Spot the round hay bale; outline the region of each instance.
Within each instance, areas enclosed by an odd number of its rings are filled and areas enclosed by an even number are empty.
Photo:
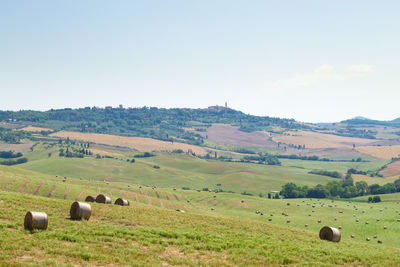
[[[107,204],[111,204],[111,198],[102,194],[99,194],[96,198],[96,202],[99,203]]]
[[[378,240],[377,243],[382,244],[382,241],[380,240]]]
[[[370,241],[370,238],[366,238],[366,241]]]
[[[95,202],[96,198],[92,196],[88,195],[90,196],[88,196],[85,198],[85,202]]]
[[[272,221],[272,218],[268,218],[268,221]]]
[[[42,230],[46,230],[48,226],[48,217],[46,213],[42,212],[38,212],[28,211],[26,214],[24,221],[24,228],[31,231],[37,229]]]
[[[308,227],[308,224],[305,224],[305,227]]]
[[[339,242],[341,238],[341,235],[339,230],[335,228],[327,226],[323,226],[325,227],[322,227],[319,233],[319,235],[320,239],[335,242]]]
[[[89,220],[89,219],[91,215],[91,206],[90,204],[76,201],[72,203],[70,211],[70,216],[72,220],[80,220],[84,219]]]
[[[352,238],[356,237],[352,234],[351,237]]]
[[[384,226],[385,231],[387,228],[387,226]]]
[[[115,201],[114,205],[115,204],[116,205],[125,206],[129,206],[130,204],[128,200],[127,199],[119,198]]]

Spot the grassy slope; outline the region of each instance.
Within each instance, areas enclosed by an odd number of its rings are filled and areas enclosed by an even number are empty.
[[[346,173],[348,169],[352,168],[363,171],[369,171],[367,170],[375,171],[379,170],[381,167],[390,162],[391,161],[385,160],[365,162],[335,162],[313,161],[302,160],[284,159],[280,159],[282,166],[295,167],[303,168],[311,170],[313,169],[317,169],[331,171],[337,171],[342,173]]]
[[[399,249],[371,244],[360,246],[356,241],[347,240],[337,244],[319,240],[316,233],[250,220],[217,215],[207,216],[143,207],[121,207],[109,205],[92,204],[93,216],[88,222],[72,221],[68,220],[68,213],[71,201],[58,200],[6,192],[0,192],[0,248],[2,252],[0,256],[0,264],[26,264],[53,265],[68,264],[96,266],[101,265],[195,265],[214,266],[283,264],[306,265],[365,265],[388,266],[400,263]],[[50,225],[48,231],[36,231],[32,233],[23,230],[23,218],[27,210],[45,211],[49,216]]]
[[[164,187],[181,187],[200,188],[207,187],[214,188],[216,184],[223,184],[223,189],[237,192],[241,192],[245,191],[257,194],[261,192],[267,192],[270,190],[279,190],[283,184],[289,181],[295,181],[299,183],[308,185],[323,184],[327,183],[331,178],[315,175],[308,174],[307,170],[296,168],[238,163],[225,163],[217,161],[200,159],[187,156],[165,155],[144,159],[137,159],[134,165],[123,160],[86,158],[82,159],[70,158],[60,158],[54,154],[50,158],[44,158],[36,160],[31,160],[26,164],[21,165],[22,168],[39,172],[55,175],[59,175],[99,180],[109,180],[129,182],[140,184],[154,185]],[[159,165],[161,169],[154,169],[152,165]]]
[[[366,237],[377,235],[386,245],[399,246],[400,234],[400,225],[397,221],[400,208],[399,204],[391,202],[375,204],[362,203],[356,202],[357,211],[352,204],[345,201],[336,201],[332,203],[327,200],[320,201],[306,199],[288,200],[269,200],[265,198],[254,197],[228,193],[197,192],[193,190],[174,190],[166,188],[160,188],[152,189],[148,187],[140,187],[131,184],[129,188],[125,183],[112,182],[108,184],[96,181],[90,181],[68,178],[66,183],[61,182],[61,178],[41,174],[10,167],[0,167],[0,189],[30,194],[34,193],[41,182],[45,181],[36,195],[48,197],[56,181],[57,187],[51,197],[63,199],[65,195],[67,200],[83,199],[88,195],[95,195],[99,192],[111,195],[114,201],[117,197],[126,197],[134,206],[151,207],[173,210],[178,209],[194,214],[201,214],[210,215],[215,214],[245,218],[265,222],[268,216],[272,218],[271,224],[281,225],[286,223],[287,218],[291,220],[289,225],[298,229],[305,229],[303,224],[309,224],[307,230],[317,233],[322,225],[316,221],[321,219],[323,224],[337,227],[342,226],[343,241],[349,241],[351,233],[356,235],[355,240],[364,243]],[[261,211],[265,216],[255,214],[256,210]],[[290,215],[287,217],[281,215],[282,211]],[[21,190],[26,181],[31,182]],[[383,229],[383,226],[388,226],[389,231]],[[360,220],[359,224],[355,222],[356,218]],[[339,209],[344,213],[338,213]],[[216,209],[211,212],[211,208]],[[379,218],[379,223],[375,220]],[[364,223],[368,221],[368,226]],[[291,205],[287,206],[288,201]]]

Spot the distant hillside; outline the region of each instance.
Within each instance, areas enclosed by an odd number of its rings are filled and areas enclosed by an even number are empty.
[[[349,125],[358,125],[362,124],[377,125],[387,126],[398,127],[400,128],[400,118],[390,121],[385,121],[373,120],[362,117],[355,117],[355,118],[347,120],[341,121],[341,123],[345,123]]]
[[[352,119],[354,120],[371,120],[371,119],[361,116],[357,116]]]
[[[400,117],[396,119],[395,119],[389,122],[394,123],[400,124]]]
[[[226,107],[213,106],[206,109],[183,109],[175,108],[169,109],[152,107],[132,108],[116,108],[108,107],[104,108],[90,107],[75,109],[65,109],[51,110],[43,112],[39,111],[24,110],[15,112],[11,111],[0,111],[0,121],[18,123],[49,128],[56,130],[64,130],[95,133],[115,134],[119,135],[149,137],[167,141],[177,141],[200,145],[204,142],[203,138],[200,134],[193,131],[187,131],[183,128],[208,127],[215,123],[219,123],[228,124],[239,127],[239,131],[249,132],[266,129],[272,126],[278,126],[287,129],[304,129],[310,127],[290,119],[283,119],[264,116],[265,117],[249,115]]]

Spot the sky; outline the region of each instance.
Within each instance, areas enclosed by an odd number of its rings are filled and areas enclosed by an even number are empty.
[[[12,1],[0,1],[0,110],[71,108],[91,106],[111,106],[140,107],[145,106],[202,108],[227,102],[229,107],[254,115],[290,118],[306,122],[333,122],[359,116],[382,120],[390,120],[400,117],[400,1],[338,0],[334,1],[312,0],[243,1],[229,0],[213,0],[191,1],[184,0],[108,1],[76,1],[28,1],[16,0]]]

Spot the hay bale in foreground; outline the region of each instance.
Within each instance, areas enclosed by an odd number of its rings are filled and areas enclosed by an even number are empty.
[[[339,242],[341,238],[341,235],[339,230],[335,228],[327,226],[325,226],[320,230],[319,235],[320,239],[335,242]]]
[[[46,213],[42,212],[38,212],[28,211],[26,214],[24,221],[24,228],[31,231],[37,229],[42,230],[46,230],[48,226],[48,217]]]
[[[99,194],[96,198],[96,200],[94,200],[98,203],[109,204],[111,204],[111,198],[102,194]]]
[[[115,203],[113,204],[118,205],[125,206],[129,206],[130,204],[128,200],[127,199],[119,198],[115,201]]]
[[[91,215],[91,206],[90,204],[76,201],[71,205],[70,214],[71,219],[76,220],[80,220],[84,219],[89,220],[89,219]]]
[[[89,195],[89,196],[86,197],[85,202],[95,202],[96,200],[96,198],[94,197]]]

